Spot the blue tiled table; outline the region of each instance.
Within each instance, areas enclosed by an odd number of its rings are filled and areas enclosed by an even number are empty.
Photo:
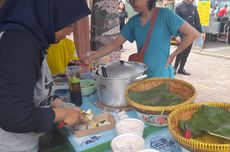
[[[58,129],[62,136],[65,140],[70,150],[75,152],[79,151],[90,152],[112,152],[110,145],[112,139],[117,136],[115,129],[110,130],[106,131],[96,134],[79,138],[77,138],[73,132],[67,127],[65,127],[61,129]],[[167,128],[158,128],[146,126],[144,132],[145,144],[146,142],[146,148],[156,148],[160,149],[160,152],[189,152],[181,147],[171,136]],[[81,107],[81,109],[86,109],[84,110],[90,109],[96,114],[103,112],[103,110],[96,107],[97,95],[95,92],[92,96],[83,97],[83,103]],[[56,92],[59,96],[64,97],[68,100],[69,99],[68,94],[68,90],[57,90]],[[127,115],[132,118],[138,118],[137,114],[136,114],[135,110],[131,110],[127,112]],[[171,150],[167,149],[167,146],[171,146]],[[114,115],[114,111],[112,114]]]

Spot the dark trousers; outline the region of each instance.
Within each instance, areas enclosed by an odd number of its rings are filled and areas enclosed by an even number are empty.
[[[125,24],[120,23],[120,33]],[[121,50],[123,53],[122,48],[123,50],[123,45],[119,46],[121,47]]]
[[[176,56],[176,60],[174,65],[175,71],[177,69],[180,64],[179,70],[180,70],[184,69],[184,67],[186,63],[188,57],[192,47],[192,44],[190,45],[183,51]]]

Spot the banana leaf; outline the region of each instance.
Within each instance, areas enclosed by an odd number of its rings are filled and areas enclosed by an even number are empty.
[[[230,112],[227,110],[221,107],[207,106],[205,105],[200,108],[193,114],[191,119],[186,121],[179,121],[179,123],[180,129],[184,131],[184,133],[187,129],[191,131],[192,132],[192,136],[193,138],[197,138],[205,133],[207,133],[214,136],[219,137],[230,140]]]
[[[205,133],[203,134],[197,138],[196,139],[195,137],[196,141],[212,144],[230,144],[230,140],[223,138],[211,135],[207,133]]]
[[[178,94],[174,93],[170,93],[169,91],[169,87],[167,83],[163,83],[158,86],[145,91],[134,91],[130,90],[128,94],[128,97],[132,100],[136,102],[144,105],[153,106],[164,106],[175,105],[183,102],[182,101],[182,100]]]

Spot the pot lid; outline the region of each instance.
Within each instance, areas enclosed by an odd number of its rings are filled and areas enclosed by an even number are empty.
[[[146,71],[148,67],[145,64],[137,62],[131,61],[117,61],[119,62],[114,62],[105,66],[105,70],[108,78],[127,78],[142,74]],[[102,71],[101,69],[98,73],[101,76],[103,76]]]

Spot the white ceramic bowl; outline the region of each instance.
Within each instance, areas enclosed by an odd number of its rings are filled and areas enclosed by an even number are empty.
[[[111,143],[111,146],[113,150],[113,152],[135,152],[141,150],[143,150],[145,146],[145,143],[143,137],[138,136],[133,134],[123,134],[121,135],[120,135],[114,138]]]
[[[115,127],[118,135],[125,134],[125,133],[129,133],[137,135],[141,137],[143,137],[144,125],[144,124],[141,120],[133,118],[125,118],[127,119],[123,119],[117,122]]]

